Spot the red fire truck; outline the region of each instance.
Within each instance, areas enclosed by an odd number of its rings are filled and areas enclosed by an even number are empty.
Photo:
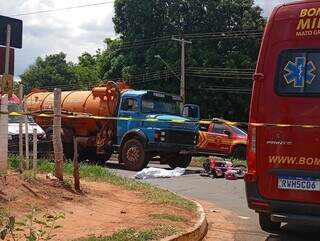
[[[250,125],[248,131],[248,143],[247,152],[248,172],[245,177],[247,198],[249,207],[259,213],[260,226],[265,231],[275,231],[279,229],[282,223],[320,224],[320,107],[319,103],[320,91],[320,0],[308,0],[283,5],[275,8],[269,20],[264,33],[254,79],[250,113]]]
[[[197,149],[197,153],[201,155],[213,155],[230,157],[234,159],[246,160],[246,155],[247,133],[241,129],[235,126],[230,125],[224,120],[215,118],[216,123],[213,122],[209,125],[200,125],[199,138]]]

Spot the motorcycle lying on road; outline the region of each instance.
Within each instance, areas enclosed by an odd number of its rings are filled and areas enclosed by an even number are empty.
[[[247,173],[247,169],[246,165],[242,164],[235,164],[231,161],[226,161],[220,158],[211,158],[206,160],[203,164],[203,170],[200,175],[203,176],[211,177],[213,178],[224,177],[229,180],[234,180],[244,178],[246,171]]]

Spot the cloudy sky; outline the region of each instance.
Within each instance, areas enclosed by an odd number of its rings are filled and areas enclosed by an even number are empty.
[[[21,16],[14,16],[24,21],[23,50],[16,50],[16,75],[21,74],[29,65],[33,63],[36,57],[59,52],[62,51],[66,53],[69,61],[77,61],[77,56],[84,52],[94,53],[99,48],[104,48],[102,40],[107,37],[115,37],[112,20],[113,12],[113,0],[67,0],[0,0],[0,7],[1,5],[0,15],[11,16],[50,9],[54,9],[105,2],[106,4],[55,12]],[[274,6],[278,4],[293,1],[291,0],[255,0],[256,4],[262,7],[265,16],[269,16]]]

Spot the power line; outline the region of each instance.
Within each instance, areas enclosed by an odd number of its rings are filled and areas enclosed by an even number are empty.
[[[223,71],[240,72],[245,72],[252,73],[256,70],[255,69],[245,68],[220,68],[204,67],[193,67],[189,66],[191,67],[187,67],[187,69],[192,70],[199,70],[212,71],[210,70],[215,71]]]
[[[10,16],[12,17],[25,16],[39,14],[54,12],[67,10],[83,8],[97,6],[103,5],[110,4],[114,3],[114,1],[105,1],[107,2],[93,3],[94,4],[80,5],[67,7],[61,8],[51,9],[45,10],[41,10],[32,12],[22,13],[11,15]]]
[[[239,89],[231,88],[218,88],[206,87],[202,87],[204,88],[192,89],[196,91],[200,91],[217,92],[225,93],[236,94],[244,94],[251,95],[252,92],[251,89],[237,88]]]
[[[157,80],[168,78],[174,76],[172,75],[174,74],[167,70],[163,70],[161,71],[157,71],[146,73],[139,74],[126,77],[110,79],[106,80],[107,81],[116,81],[114,82],[121,81],[125,81],[129,84],[147,83],[150,82]],[[65,91],[77,90],[80,86],[81,87],[79,83],[75,83],[73,84],[69,84],[55,85],[40,87],[40,89],[51,90],[55,88],[59,88]],[[97,86],[99,86],[99,82],[98,84],[93,85],[85,86],[86,89],[91,89]],[[103,85],[103,81],[100,85]]]
[[[216,71],[209,71],[211,72],[203,71],[189,71],[187,70],[186,72],[191,74],[200,75],[220,75],[225,76],[223,75],[236,76],[244,76],[251,77],[253,73],[237,72],[232,72]]]
[[[181,35],[184,37],[190,37],[200,35],[222,35],[233,34],[254,33],[260,33],[264,32],[262,30],[254,29],[243,29],[245,30],[229,31],[213,32],[194,33],[185,33]]]
[[[216,35],[202,35],[192,36],[188,37],[188,39],[197,40],[199,40],[198,41],[207,39],[214,40],[235,39],[233,38],[260,38],[262,37],[262,33],[258,32],[256,33],[244,33],[234,34]]]
[[[221,72],[217,71],[213,71],[205,73],[199,73],[195,71],[187,71],[187,76],[193,77],[206,78],[222,79],[245,80],[252,80],[251,75],[243,74],[242,70],[246,71],[248,69],[233,69],[239,71],[239,73],[231,72],[232,68],[211,68],[205,67],[205,69],[209,69],[213,70],[214,69],[221,70]],[[168,78],[173,77],[173,72],[166,70],[156,71],[145,73],[138,74],[127,77],[108,79],[108,81],[125,81],[129,84],[137,84],[148,83],[163,79],[164,80]],[[60,88],[66,91],[71,90],[76,90],[80,88],[78,82],[73,84],[67,84],[46,86],[42,88],[48,90],[52,90],[55,88]],[[91,89],[100,84],[98,83],[94,85],[85,86],[86,89]],[[179,74],[178,66],[172,69],[176,69],[178,74]],[[202,68],[200,67],[190,67],[193,68]],[[226,70],[227,71],[223,71],[223,69]],[[104,83],[102,82],[100,85]]]
[[[263,31],[257,30],[246,30],[242,31],[233,31],[221,32],[201,33],[187,34],[175,35],[171,35],[175,37],[183,36],[183,38],[193,39],[199,41],[207,39],[216,40],[221,40],[239,38],[261,38],[263,33]],[[147,39],[139,39],[141,40],[123,42],[123,44],[117,48],[116,49],[122,50],[136,48],[147,47],[145,46],[156,44],[162,42],[168,42],[171,40],[171,36],[163,36],[162,37],[158,37]]]
[[[192,74],[186,73],[187,76],[193,77],[206,78],[221,79],[221,80],[223,79],[240,80],[252,80],[252,78],[246,77],[230,76],[226,76],[208,75]]]

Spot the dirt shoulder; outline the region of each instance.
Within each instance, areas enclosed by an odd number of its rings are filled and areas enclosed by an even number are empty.
[[[0,178],[1,202],[1,207],[7,209],[18,219],[23,217],[30,212],[30,205],[42,209],[42,213],[61,212],[65,214],[65,219],[58,222],[63,227],[53,232],[57,235],[53,240],[73,240],[84,237],[91,236],[108,236],[121,229],[133,228],[137,230],[141,230],[159,225],[171,226],[178,230],[182,231],[193,225],[196,221],[197,217],[196,213],[181,207],[171,205],[161,204],[146,200],[144,192],[138,191],[134,191],[104,182],[97,182],[81,180],[82,193],[75,192],[70,186],[62,184],[55,180],[46,179],[44,175],[38,175],[37,179],[27,180],[18,174],[11,174],[6,177]],[[181,217],[177,220],[171,217]]]
[[[237,228],[235,224],[234,224],[232,220],[235,216],[229,211],[221,208],[212,203],[210,203],[203,201],[198,201],[203,207],[205,211],[207,217],[208,225],[208,231],[207,235],[204,240],[205,241],[231,241],[235,240],[235,233],[237,232]]]

